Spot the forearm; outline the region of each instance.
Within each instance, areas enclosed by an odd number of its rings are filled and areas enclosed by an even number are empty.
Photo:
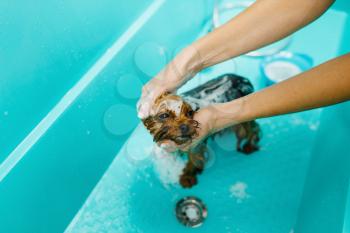
[[[217,29],[192,44],[180,52],[160,73],[156,78],[167,82],[166,87],[171,91],[175,90],[181,86],[198,72],[207,67],[251,51],[278,40],[290,34],[311,22],[321,15],[330,6],[334,0],[269,0],[259,0],[239,15]]]
[[[200,63],[201,68],[204,68],[259,48],[283,38],[303,27],[319,17],[323,12],[327,10],[334,0],[279,0],[259,0],[242,13],[214,31],[210,33],[194,43],[193,46],[197,49],[200,60],[196,61]]]
[[[306,72],[282,82],[231,102],[215,106],[216,113],[215,122],[213,126],[216,129],[221,129],[240,122],[250,121],[254,119],[278,115],[306,110],[330,105],[345,101],[350,99],[350,53],[341,57],[334,59]]]

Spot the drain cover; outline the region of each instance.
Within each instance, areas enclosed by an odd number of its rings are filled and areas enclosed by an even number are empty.
[[[179,221],[179,222],[188,227],[192,227],[192,228],[200,226],[203,222],[207,216],[207,209],[203,202],[198,198],[197,197],[189,196],[191,197],[186,197],[178,201],[176,205],[176,216]]]

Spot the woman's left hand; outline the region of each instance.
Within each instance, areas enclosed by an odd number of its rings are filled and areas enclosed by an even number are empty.
[[[216,120],[216,116],[214,107],[208,107],[201,109],[195,113],[194,118],[199,124],[199,127],[197,131],[198,135],[189,143],[184,145],[178,146],[176,147],[180,150],[186,152],[195,147],[201,142],[213,133],[216,132],[215,125]]]
[[[201,142],[215,131],[214,127],[213,127],[215,123],[215,111],[213,111],[212,107],[208,107],[206,108],[200,109],[199,111],[195,113],[194,118],[199,124],[199,128],[197,130],[197,136],[196,136],[188,143],[186,143],[182,145],[178,145],[173,141],[168,140],[159,145],[161,148],[169,152],[174,152],[179,150],[184,152],[188,152],[190,150],[194,148]]]

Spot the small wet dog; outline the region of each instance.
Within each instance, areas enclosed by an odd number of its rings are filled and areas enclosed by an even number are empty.
[[[199,109],[215,103],[222,103],[230,101],[252,93],[254,90],[252,85],[249,80],[240,76],[233,74],[224,74],[197,87],[180,95],[174,95],[167,92],[156,99],[151,115],[142,120],[143,123],[153,136],[155,142],[159,145],[168,140],[172,141],[178,145],[183,145],[191,142],[197,135],[197,129],[201,127],[198,122],[193,119],[195,112]],[[188,161],[184,169],[179,181],[182,187],[189,188],[197,183],[196,175],[201,173],[205,166],[206,140],[188,152]],[[260,127],[255,121],[251,121],[233,126],[232,128],[236,135],[237,139],[237,150],[245,154],[249,154],[259,149],[258,144],[260,137]]]

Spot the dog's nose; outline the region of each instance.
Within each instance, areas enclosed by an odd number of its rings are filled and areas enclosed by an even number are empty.
[[[184,133],[188,133],[189,129],[189,126],[186,124],[182,124],[179,126],[181,133],[186,134]]]

